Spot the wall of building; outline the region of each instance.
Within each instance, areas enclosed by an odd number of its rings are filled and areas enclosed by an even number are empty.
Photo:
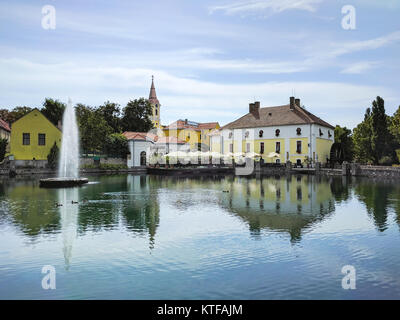
[[[128,168],[130,168],[140,166],[141,161],[140,160],[140,156],[142,151],[146,152],[146,156],[149,153],[152,142],[148,141],[140,140],[129,140],[128,143],[129,150],[130,154],[130,156],[128,156],[127,163],[126,161]]]
[[[61,143],[61,131],[55,126],[44,116],[40,112],[40,111],[36,109],[13,123],[10,141],[10,152],[14,157],[15,160],[30,160],[34,159],[39,160],[47,160],[47,156],[54,142],[60,147]],[[38,134],[41,133],[46,134],[45,145],[38,145]],[[30,133],[30,145],[23,145],[23,133]]]
[[[294,164],[298,159],[304,162],[306,158],[315,159],[317,155],[320,162],[326,162],[326,155],[330,153],[330,148],[334,141],[334,137],[333,130],[322,126],[311,124],[304,124],[302,125],[291,125],[268,127],[237,129],[225,129],[221,131],[221,136],[219,139],[223,141],[223,147],[221,152],[226,153],[230,152],[229,145],[233,143],[233,152],[246,152],[246,143],[252,144],[249,151],[259,153],[260,149],[260,142],[264,142],[264,154],[263,158],[265,162],[274,162],[275,160],[266,158],[269,152],[275,152],[275,143],[279,141],[281,143],[280,162],[292,161]],[[301,153],[297,153],[297,141],[302,141],[302,149]],[[276,136],[276,129],[280,129],[279,136]],[[323,136],[319,136],[319,129],[321,129]],[[301,133],[297,134],[297,128],[300,128]],[[259,133],[262,129],[263,133],[262,138]],[[217,148],[217,143],[214,147]]]

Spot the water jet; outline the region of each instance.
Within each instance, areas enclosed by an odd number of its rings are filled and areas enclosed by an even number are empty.
[[[75,108],[69,98],[68,103],[63,115],[62,130],[61,152],[60,155],[58,173],[58,177],[56,178],[40,179],[40,187],[55,188],[61,188],[79,186],[88,182],[88,178],[79,178],[79,135],[75,112]]]

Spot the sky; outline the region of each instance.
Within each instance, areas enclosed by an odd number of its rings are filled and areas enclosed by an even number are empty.
[[[91,0],[47,1],[0,0],[0,108],[11,109],[16,106],[40,107],[47,96],[66,102],[70,96],[73,102],[97,106],[108,100],[119,103],[123,108],[129,100],[141,97],[148,97],[152,74],[161,106],[161,122],[166,125],[178,119],[206,122],[217,121],[223,126],[248,112],[248,104],[256,100],[261,102],[261,106],[273,106],[287,104],[290,96],[295,95],[307,109],[331,124],[352,128],[362,121],[365,110],[378,95],[384,98],[387,113],[392,115],[400,104],[400,19],[400,0],[221,0],[213,1],[175,0],[119,1]],[[41,20],[47,21],[47,11],[41,12],[46,4],[55,8],[55,29],[44,28]],[[348,11],[341,12],[346,5],[352,5],[355,10],[355,29],[343,28],[342,21],[349,22],[347,18]]]

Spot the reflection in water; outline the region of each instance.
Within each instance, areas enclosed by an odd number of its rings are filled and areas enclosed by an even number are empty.
[[[68,189],[58,189],[58,202],[60,215],[61,225],[61,230],[63,242],[63,252],[65,264],[65,268],[69,269],[70,264],[72,255],[72,249],[74,241],[77,236],[77,225],[79,209],[79,204],[74,202],[79,202],[79,188],[70,188]]]
[[[117,175],[91,178],[98,183],[72,189],[40,189],[36,180],[5,180],[0,184],[0,298],[53,298],[167,298],[219,299],[242,298],[256,299],[271,298],[346,298],[351,292],[344,292],[337,280],[343,265],[355,263],[364,272],[363,287],[351,293],[351,298],[369,298],[378,291],[383,298],[398,297],[400,292],[398,273],[400,258],[396,250],[400,244],[398,229],[394,224],[400,224],[400,186],[395,183],[337,177],[303,176],[298,175],[279,177],[173,177]],[[42,266],[47,263],[55,265],[60,286],[51,293],[43,291],[37,281]],[[386,237],[377,236],[376,229]],[[21,281],[26,289],[21,292]]]
[[[322,183],[313,177],[307,177],[303,180],[301,176],[292,176],[287,178],[238,178],[230,182],[228,196],[222,198],[222,205],[235,214],[244,221],[248,223],[251,234],[258,237],[263,229],[267,229],[273,231],[288,232],[292,242],[300,241],[302,232],[323,219],[325,216],[334,211],[334,204],[331,191],[328,183]]]

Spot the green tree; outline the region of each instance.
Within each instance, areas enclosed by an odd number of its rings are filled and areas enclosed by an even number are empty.
[[[3,138],[0,138],[0,162],[2,162],[4,160],[5,156],[8,143],[7,139]]]
[[[63,114],[66,107],[66,105],[58,100],[55,100],[51,98],[46,98],[43,104],[43,106],[41,110],[42,114],[46,116],[54,125],[58,125],[58,121],[62,120]]]
[[[152,112],[152,108],[148,100],[143,98],[139,98],[141,99],[137,99],[129,101],[127,105],[123,110],[122,125],[123,130],[126,131],[147,132],[153,128],[153,125],[151,120]]]
[[[76,111],[82,150],[83,148],[84,153],[98,153],[102,151],[104,147],[104,142],[106,138],[113,130],[102,117],[100,113],[96,112],[95,108],[81,104],[76,105]]]
[[[118,133],[115,133],[108,135],[105,141],[104,146],[104,153],[105,153],[109,156],[121,158],[125,158],[128,152],[128,143],[127,138],[123,135]]]
[[[33,109],[29,107],[23,106],[18,106],[9,111],[5,109],[2,109],[2,119],[8,122],[8,123],[12,123],[19,119],[23,116],[32,111]]]
[[[51,148],[47,157],[48,163],[48,167],[50,167],[52,169],[56,169],[58,165],[59,153],[59,149],[55,141],[53,145],[52,148]]]
[[[353,157],[353,146],[352,131],[349,129],[345,127],[341,127],[338,125],[336,125],[334,132],[335,139],[335,143],[339,143],[341,147],[343,157],[344,158],[339,160],[344,161],[348,161],[348,162],[352,161]]]
[[[390,123],[390,119],[388,117],[385,112],[384,101],[379,95],[372,104],[371,121],[372,130],[371,143],[371,147],[373,151],[373,159],[375,164],[379,163],[380,160],[385,156],[391,157],[393,152],[392,147],[393,138],[390,133],[388,128]]]
[[[391,133],[394,137],[397,143],[400,144],[400,105],[397,110],[391,118],[390,128],[389,129]]]
[[[366,163],[373,163],[373,152],[371,143],[372,131],[371,116],[371,112],[370,108],[367,108],[364,118],[363,122],[360,123],[353,131],[354,157],[357,162]]]
[[[107,101],[97,109],[97,111],[103,118],[112,129],[114,133],[120,133],[122,129],[122,121],[120,116],[121,112],[119,106],[119,104]]]

